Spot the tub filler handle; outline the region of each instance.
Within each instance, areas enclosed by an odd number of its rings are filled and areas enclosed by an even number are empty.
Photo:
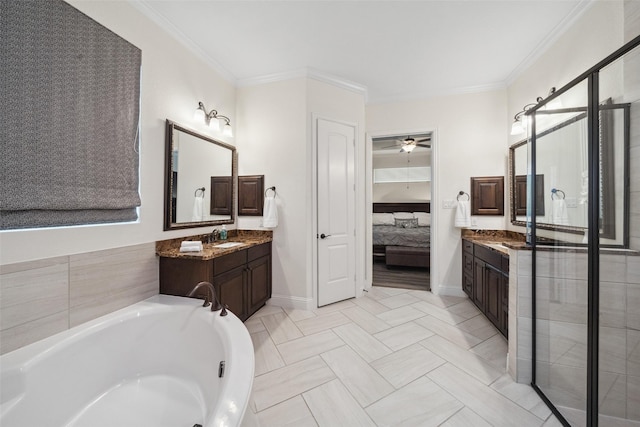
[[[197,284],[188,294],[187,296],[190,297],[194,296],[198,291],[202,287],[206,288],[208,292],[205,296],[203,307],[208,307],[211,303],[211,311],[217,311],[222,310],[220,316],[227,316],[227,306],[220,303],[217,297],[214,286],[210,282],[202,281]]]
[[[220,361],[219,366],[218,373],[218,377],[221,378],[224,376],[225,370],[225,361]]]

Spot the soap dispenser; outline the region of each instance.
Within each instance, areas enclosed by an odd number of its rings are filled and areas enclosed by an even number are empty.
[[[222,227],[219,233],[219,236],[220,240],[226,240],[227,238],[227,233],[226,226],[224,225],[222,225]]]

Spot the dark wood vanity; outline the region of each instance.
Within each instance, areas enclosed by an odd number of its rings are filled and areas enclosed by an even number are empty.
[[[245,240],[238,238],[244,245],[226,249],[218,249],[214,246],[223,242],[217,242],[205,245],[205,251],[198,253],[179,253],[179,238],[176,251],[176,243],[158,242],[157,252],[160,257],[160,294],[186,296],[198,282],[205,281],[212,283],[220,302],[225,305],[239,318],[244,321],[262,307],[271,296],[272,284],[271,239],[263,239]],[[204,298],[203,294],[195,297]]]
[[[462,238],[462,268],[463,290],[475,304],[504,336],[508,337],[508,320],[509,256],[480,242],[475,243],[471,240]]]

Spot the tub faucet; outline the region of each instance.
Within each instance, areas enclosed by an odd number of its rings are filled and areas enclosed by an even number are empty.
[[[194,296],[202,287],[206,288],[208,291],[205,296],[203,307],[208,307],[211,303],[211,311],[215,311],[222,310],[220,316],[226,316],[227,314],[226,306],[223,306],[219,301],[216,295],[215,288],[210,282],[202,281],[197,284],[188,294],[187,296],[190,297]]]

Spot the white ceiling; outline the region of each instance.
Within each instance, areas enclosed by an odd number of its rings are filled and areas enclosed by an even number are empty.
[[[249,84],[269,75],[307,70],[332,76],[366,88],[369,102],[415,98],[444,94],[478,91],[505,86],[526,65],[540,54],[586,7],[592,0],[451,0],[378,1],[360,0],[348,1],[314,0],[274,1],[141,0],[133,3],[202,56],[227,78],[237,84]]]

